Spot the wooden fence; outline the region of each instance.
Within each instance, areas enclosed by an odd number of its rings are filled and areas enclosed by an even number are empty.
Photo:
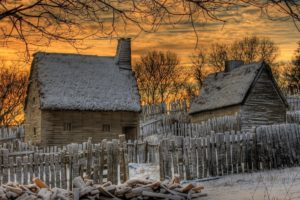
[[[172,135],[168,136],[158,144],[145,141],[128,141],[126,144],[124,135],[120,136],[120,140],[114,140],[110,141],[104,140],[100,143],[92,145],[91,140],[81,144],[72,144],[60,147],[48,147],[41,149],[22,142],[18,142],[0,145],[0,183],[4,183],[10,181],[15,181],[26,184],[34,177],[39,177],[52,187],[70,188],[72,179],[77,176],[82,175],[88,176],[99,184],[109,180],[114,183],[123,182],[128,179],[128,163],[159,163],[161,178],[171,177],[175,174],[179,174],[182,178],[189,179],[203,178],[210,176],[219,176],[231,174],[292,166],[300,164],[300,125],[296,124],[280,124],[274,125],[257,127],[254,133],[242,133],[234,131],[222,133],[213,133],[205,136],[189,135],[186,138],[184,135],[176,136]]]
[[[291,95],[292,94],[286,95],[286,99],[289,105],[289,110],[291,111],[300,110],[300,95],[299,95],[300,93],[295,94]]]
[[[46,183],[52,187],[70,188],[72,179],[80,175],[84,175],[88,176],[98,183],[102,183],[108,180],[112,181],[114,183],[123,182],[128,179],[129,174],[128,170],[127,149],[124,135],[122,135],[119,140],[108,141],[104,140],[100,143],[96,144],[92,144],[91,141],[81,144],[72,144],[61,147],[51,147],[37,150],[37,148],[29,145],[26,151],[12,152],[8,149],[2,147],[0,151],[0,183],[5,183],[9,181],[17,181],[18,183],[27,184],[34,177],[41,177]]]
[[[175,136],[194,137],[199,137],[203,136],[210,135],[211,131],[219,132],[223,132],[232,130],[236,131],[240,131],[240,120],[238,114],[233,116],[226,116],[214,118],[208,120],[204,122],[198,124],[194,123],[173,123],[162,121],[157,121],[146,126],[141,126],[140,131],[140,135],[141,139],[144,139],[151,135],[155,135],[159,137]]]
[[[24,136],[25,136],[24,132],[24,128],[21,124],[21,126],[11,127],[4,127],[0,128],[0,144],[3,143],[5,143],[16,140],[16,139],[20,140],[24,140]]]
[[[169,103],[163,102],[163,103],[147,105],[142,106],[141,120],[144,121],[148,119],[158,118],[166,114],[171,115],[175,113],[187,113],[188,109],[188,105],[189,103],[185,100],[177,100],[179,101],[174,101]]]
[[[287,111],[286,118],[287,116],[287,122],[290,123],[300,123],[300,110],[297,110],[293,111]]]
[[[138,141],[134,140],[136,141],[128,141],[127,146],[128,158],[128,162],[131,163],[158,163],[159,161],[159,143],[155,143],[146,141]]]
[[[160,144],[160,174],[162,179],[166,177],[171,177],[175,174],[179,174],[182,178],[191,179],[202,178],[210,176],[219,176],[244,172],[251,172],[261,170],[285,167],[288,166],[300,165],[300,125],[294,124],[279,124],[281,125],[262,126],[257,128],[255,133],[236,133],[232,132],[220,133],[213,133],[209,136],[196,138],[183,137],[181,136],[162,140]]]

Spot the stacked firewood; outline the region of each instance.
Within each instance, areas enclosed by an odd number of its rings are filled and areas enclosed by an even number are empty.
[[[127,181],[123,184],[115,185],[110,182],[101,185],[99,184],[93,184],[93,181],[86,179],[84,180],[80,177],[75,178],[73,182],[73,186],[78,189],[77,199],[99,199],[104,200],[115,199],[113,200],[122,199],[130,199],[134,200],[145,199],[167,199],[172,200],[199,199],[207,194],[200,193],[205,187],[191,183],[183,185],[180,184],[180,180],[177,176],[172,179],[173,180],[160,182],[149,179],[132,179]]]
[[[191,183],[181,185],[178,177],[174,177],[172,180],[163,182],[146,179],[132,179],[127,181],[123,184],[115,185],[110,182],[103,184],[95,184],[91,179],[83,179],[82,177],[78,177],[73,180],[73,192],[58,188],[54,188],[50,189],[44,182],[37,178],[33,180],[34,184],[23,185],[14,183],[10,183],[0,186],[0,200],[34,200],[32,199],[41,200],[110,200],[133,199],[131,200],[148,199],[168,199],[173,200],[198,199],[206,195],[200,192],[203,190],[203,186],[195,185]]]
[[[23,185],[15,183],[8,183],[0,186],[0,200],[53,200],[71,200],[72,198],[72,193],[71,193],[66,190],[58,188],[49,189],[49,188],[44,182],[37,178],[33,179],[34,184]]]

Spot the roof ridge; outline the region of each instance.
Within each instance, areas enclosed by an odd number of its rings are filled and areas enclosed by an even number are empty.
[[[242,103],[249,89],[255,80],[259,72],[263,65],[263,60],[258,62],[253,62],[236,68],[229,72],[221,72],[209,74],[205,80],[199,96],[192,102],[189,114],[192,114],[220,108],[235,105]]]
[[[40,54],[53,55],[63,55],[78,56],[94,57],[105,58],[113,58],[116,56],[101,56],[97,55],[85,54],[73,53],[55,52],[47,52],[39,51],[37,52],[36,52],[32,55],[35,56]]]

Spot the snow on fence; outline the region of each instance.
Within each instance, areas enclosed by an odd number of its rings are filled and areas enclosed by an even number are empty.
[[[24,127],[22,126],[18,126],[14,127],[4,127],[0,128],[0,144],[2,143],[17,140],[15,139],[23,140],[25,135],[24,132]]]
[[[219,176],[237,173],[250,172],[261,170],[292,166],[300,164],[300,125],[296,124],[281,124],[277,125],[261,126],[257,128],[255,133],[241,133],[235,134],[234,132],[214,133],[206,137],[192,138],[176,137],[162,140],[160,144],[160,175],[162,179],[166,177],[171,177],[175,174],[179,174],[182,178],[191,179],[203,178],[211,176]]]
[[[88,176],[98,183],[102,183],[108,180],[114,183],[123,182],[128,179],[129,173],[125,138],[124,135],[117,140],[108,141],[104,140],[100,143],[96,144],[92,144],[90,140],[82,144],[72,144],[61,147],[50,147],[38,150],[34,147],[29,145],[27,151],[12,152],[8,149],[2,147],[0,150],[0,183],[2,184],[11,181],[16,181],[21,184],[28,184],[33,177],[38,177],[44,180],[50,187],[70,188],[71,184],[71,180],[80,175],[86,175]]]
[[[138,141],[134,140],[136,141],[128,141],[127,146],[128,158],[128,162],[131,163],[158,163],[159,159],[159,153],[158,155],[159,149],[159,143],[155,143],[146,141]]]
[[[173,116],[178,114],[179,115],[187,115],[188,107],[188,102],[185,100],[177,100],[179,101],[175,101],[168,103],[164,102],[159,104],[155,104],[147,105],[142,106],[141,121],[146,121],[150,119],[159,119],[163,116]]]
[[[155,135],[159,137],[175,136],[194,137],[199,137],[209,135],[211,131],[220,132],[231,131],[229,130],[240,131],[240,120],[238,114],[233,116],[226,116],[213,118],[206,121],[198,124],[194,123],[169,123],[162,121],[158,121],[140,127],[140,134],[141,140],[149,136]]]
[[[287,111],[287,116],[286,114],[287,118],[287,122],[290,123],[300,123],[300,110],[296,110],[294,111]]]
[[[286,98],[289,105],[289,110],[293,110],[292,111],[296,110],[300,110],[300,95],[288,95]]]

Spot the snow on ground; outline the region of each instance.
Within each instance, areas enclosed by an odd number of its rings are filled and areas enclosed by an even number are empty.
[[[208,197],[202,199],[205,200],[213,199],[217,200],[219,199],[226,200],[236,200],[234,199],[243,200],[285,200],[300,199],[300,167],[293,168],[288,168],[286,169],[258,172],[250,174],[241,174],[221,177],[220,179],[206,182],[203,183],[205,187],[205,191],[208,195]]]
[[[255,173],[241,174],[219,177],[219,179],[202,182],[199,183],[205,186],[204,192],[209,195],[200,199],[203,200],[300,200],[300,167],[295,167],[293,168],[289,168],[277,170],[264,171]],[[154,179],[159,179],[159,166],[156,164],[141,164],[131,163],[129,168],[130,170],[130,178],[137,177],[143,177],[147,175]]]
[[[133,163],[129,163],[129,177],[132,178],[138,178],[149,177],[150,179],[159,180],[160,180],[159,171],[159,166],[158,164],[146,163],[141,164]]]

